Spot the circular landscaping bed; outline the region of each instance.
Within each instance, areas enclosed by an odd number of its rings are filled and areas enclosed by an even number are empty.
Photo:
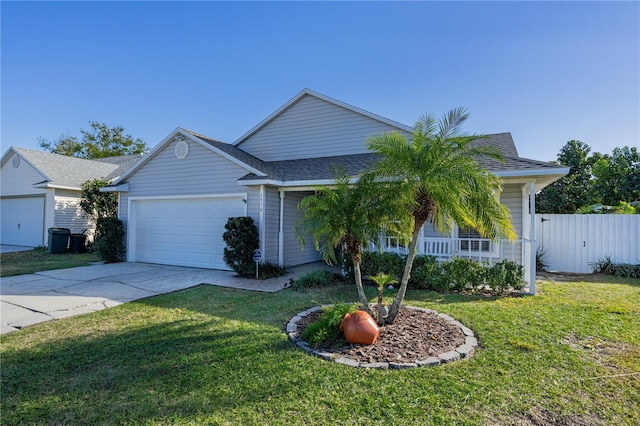
[[[428,309],[406,306],[402,307],[394,323],[381,327],[378,339],[374,345],[362,345],[343,342],[333,347],[314,348],[300,338],[306,327],[318,319],[323,313],[322,307],[318,306],[300,313],[292,318],[287,326],[287,333],[290,340],[308,352],[321,358],[357,367],[370,368],[393,368],[398,369],[425,366],[433,366],[469,357],[474,353],[477,343],[473,331],[451,317]]]

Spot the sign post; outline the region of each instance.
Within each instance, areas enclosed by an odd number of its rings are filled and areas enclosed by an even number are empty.
[[[258,279],[259,278],[258,269],[259,262],[262,260],[262,253],[260,249],[255,249],[253,252],[253,259],[256,263],[256,279]]]

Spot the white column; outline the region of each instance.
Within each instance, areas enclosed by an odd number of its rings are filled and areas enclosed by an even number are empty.
[[[536,263],[537,241],[536,234],[535,211],[536,206],[535,203],[535,181],[531,181],[529,184],[529,218],[530,228],[529,233],[530,237],[529,270],[529,294],[536,295]]]
[[[263,261],[267,255],[265,252],[266,226],[265,219],[265,186],[260,184],[260,190],[259,219],[260,220],[259,231],[260,249],[262,253]]]
[[[278,261],[279,265],[284,266],[284,229],[283,231],[284,223],[284,205],[285,191],[279,191],[280,195],[280,213],[279,222],[278,245]]]

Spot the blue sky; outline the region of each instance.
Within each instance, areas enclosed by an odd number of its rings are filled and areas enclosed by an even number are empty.
[[[178,126],[231,143],[305,87],[411,126],[425,111],[440,116],[452,108],[463,105],[472,113],[464,128],[475,133],[511,132],[522,157],[553,161],[567,140],[580,139],[599,152],[610,153],[615,146],[640,146],[640,3],[636,2],[375,2],[285,3],[159,2],[0,2],[1,23],[1,140],[3,153],[10,145],[37,149],[39,136],[52,140],[67,132],[76,135],[93,120],[121,126],[153,147]]]

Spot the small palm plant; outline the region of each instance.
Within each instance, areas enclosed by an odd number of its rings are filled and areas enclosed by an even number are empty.
[[[398,283],[396,277],[392,274],[386,274],[381,272],[376,275],[368,277],[377,284],[378,288],[378,298],[377,302],[378,314],[377,321],[379,325],[384,325],[384,319],[387,315],[387,308],[383,303],[383,299],[384,291],[385,287]]]

